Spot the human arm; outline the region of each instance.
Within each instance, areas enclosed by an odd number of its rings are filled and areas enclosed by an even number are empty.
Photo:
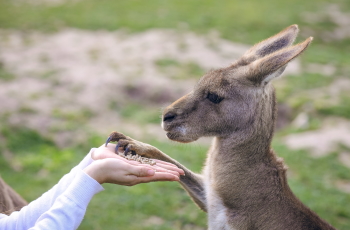
[[[89,165],[94,161],[91,157],[91,153],[93,153],[95,149],[91,149],[91,150],[80,163],[76,166],[68,173],[62,177],[58,183],[49,190],[43,194],[38,198],[30,203],[19,211],[13,212],[9,216],[5,215],[0,215],[0,230],[5,229],[24,229],[28,229],[33,226],[38,218],[45,212],[50,209],[56,200],[72,183],[76,177],[79,172]],[[3,226],[7,226],[6,228]]]
[[[79,171],[72,182],[68,187],[55,201],[52,206],[37,219],[33,227],[29,228],[29,230],[42,230],[46,229],[55,230],[69,230],[78,228],[86,212],[87,207],[94,195],[104,190],[102,186],[95,180],[88,175],[83,171]]]

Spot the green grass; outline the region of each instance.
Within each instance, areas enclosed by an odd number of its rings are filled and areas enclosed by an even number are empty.
[[[277,88],[277,94],[278,100],[283,101],[287,101],[296,97],[300,96],[302,92],[307,92],[307,90],[323,87],[327,86],[335,80],[333,78],[328,76],[324,76],[320,74],[308,73],[304,73],[301,75],[297,75],[287,76],[283,77],[283,84],[281,87]],[[274,81],[280,81],[278,79]]]
[[[320,106],[317,108],[318,112],[324,115],[332,116],[336,116],[343,117],[349,119],[350,119],[350,106],[343,106],[349,103],[350,97],[348,96],[342,96],[339,103],[335,105]]]

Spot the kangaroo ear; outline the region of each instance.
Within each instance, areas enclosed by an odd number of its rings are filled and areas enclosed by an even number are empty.
[[[283,30],[277,34],[269,38],[258,43],[251,48],[242,56],[241,60],[244,62],[249,63],[279,50],[287,47],[291,45],[294,41],[297,35],[299,30],[297,25],[291,25]]]
[[[294,46],[288,47],[268,55],[263,58],[257,60],[253,62],[247,66],[248,70],[248,79],[256,84],[261,85],[265,85],[273,79],[281,75],[286,67],[286,66],[290,61],[298,56],[306,49],[313,39],[314,38],[310,37],[303,42],[298,44]]]

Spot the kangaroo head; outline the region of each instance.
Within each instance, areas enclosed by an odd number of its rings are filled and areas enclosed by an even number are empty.
[[[214,136],[223,137],[232,135],[249,130],[253,131],[260,128],[259,125],[267,124],[268,129],[273,130],[275,104],[274,89],[270,82],[273,79],[281,75],[285,68],[287,63],[302,53],[312,41],[311,37],[299,44],[291,46],[297,36],[298,30],[297,24],[288,27],[279,33],[257,44],[250,49],[239,59],[231,65],[225,68],[213,70],[205,74],[194,87],[193,91],[177,100],[165,109],[163,113],[163,117],[162,126],[167,133],[168,138],[175,141],[184,142],[189,142],[194,141],[203,136]]]

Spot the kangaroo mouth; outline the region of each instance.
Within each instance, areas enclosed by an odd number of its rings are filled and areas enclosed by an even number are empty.
[[[170,140],[182,143],[189,143],[195,141],[194,139],[193,141],[193,139],[182,136],[177,133],[167,132],[166,135]]]
[[[179,138],[179,135],[176,133],[171,132],[167,132],[166,135],[168,139],[175,141]]]
[[[187,143],[192,142],[198,139],[188,136],[188,135],[185,128],[181,127],[177,127],[170,130],[164,130],[167,131],[166,135],[170,140],[182,143]]]
[[[177,140],[182,138],[180,137],[184,135],[184,131],[182,130],[178,127],[172,127],[174,128],[163,129],[166,131],[166,135],[170,140],[177,141]]]
[[[185,125],[181,124],[177,124],[173,122],[169,124],[169,122],[162,122],[161,126],[166,133],[167,138],[173,141],[184,143],[187,143],[192,142],[198,139],[199,138],[194,138],[189,135],[189,130]]]

